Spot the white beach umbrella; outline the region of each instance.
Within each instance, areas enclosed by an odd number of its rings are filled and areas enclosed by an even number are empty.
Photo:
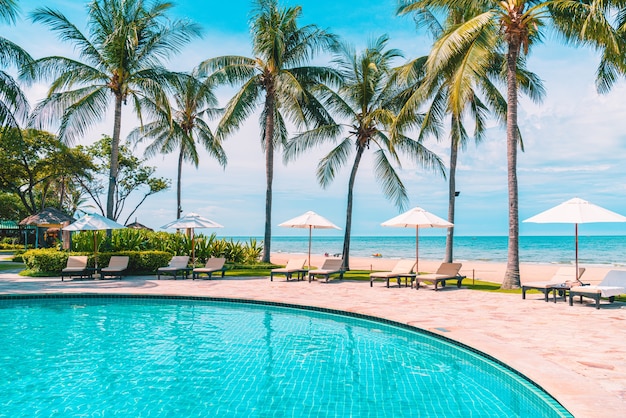
[[[601,207],[579,198],[573,198],[563,203],[529,218],[523,221],[531,223],[571,223],[575,224],[575,250],[576,280],[579,281],[578,258],[578,224],[586,223],[621,222],[626,222],[626,217]]]
[[[381,226],[392,227],[414,227],[416,235],[415,247],[416,249],[416,263],[415,270],[418,274],[419,246],[419,228],[445,228],[452,227],[453,224],[419,207],[416,207],[382,223]]]
[[[161,227],[163,229],[190,229],[192,252],[192,263],[195,263],[195,261],[194,228],[222,228],[223,226],[215,222],[196,213],[191,212],[186,215]]]
[[[310,261],[312,229],[341,229],[330,221],[322,216],[312,211],[308,211],[304,214],[281,223],[279,226],[293,228],[308,228],[309,230],[308,262],[309,269],[311,265]]]
[[[122,229],[127,227],[96,213],[90,213],[92,214],[87,214],[73,223],[62,228],[62,230],[69,231],[93,231],[94,249],[94,254],[96,266],[97,269],[97,238],[96,231],[105,230]]]

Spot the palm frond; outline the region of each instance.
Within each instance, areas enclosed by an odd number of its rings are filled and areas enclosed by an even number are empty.
[[[351,153],[354,148],[352,140],[349,138],[345,138],[319,162],[316,172],[316,176],[319,183],[323,188],[328,187],[334,179],[337,171],[344,165],[345,165]]]
[[[375,164],[374,162],[375,168],[374,170],[376,179],[381,182],[384,196],[392,201],[396,207],[402,210],[405,208],[408,203],[408,198],[406,189],[393,166],[388,159],[386,154],[383,149],[379,149],[374,152]]]
[[[289,141],[284,150],[283,156],[285,163],[298,157],[305,152],[328,141],[335,141],[338,136],[344,131],[341,125],[333,124],[331,125],[323,125],[296,135]]]

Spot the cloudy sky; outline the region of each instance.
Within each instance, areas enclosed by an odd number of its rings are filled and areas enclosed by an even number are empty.
[[[626,147],[626,85],[622,79],[609,94],[601,95],[595,92],[594,79],[598,59],[594,51],[563,46],[553,37],[547,36],[544,43],[533,48],[527,65],[543,79],[548,95],[537,105],[522,97],[519,109],[519,122],[526,150],[518,155],[520,221],[573,197],[579,197],[626,215],[624,151]],[[203,153],[198,170],[187,164],[183,169],[183,211],[197,212],[226,226],[216,232],[221,236],[262,236],[264,223],[265,173],[257,117],[253,117],[224,144],[229,160],[225,171]],[[457,200],[456,235],[508,235],[505,130],[492,123],[485,141],[478,145],[471,144],[460,154],[456,188],[462,193]],[[387,33],[390,37],[390,46],[402,50],[408,59],[427,54],[431,40],[417,32],[410,17],[395,17],[396,0],[383,0],[349,1],[322,2],[310,0],[288,0],[281,4],[303,6],[302,24],[313,23],[338,35],[362,50],[368,40]],[[285,166],[279,153],[276,158],[272,223],[274,235],[297,235],[303,232],[278,227],[278,223],[313,209],[340,226],[345,225],[345,216],[348,168],[339,173],[331,186],[324,190],[315,182],[316,163],[330,148],[322,148]],[[189,70],[204,59],[227,54],[252,56],[248,23],[253,3],[249,0],[209,1],[178,0],[174,9],[175,17],[187,17],[203,25],[205,35],[191,44],[168,64],[173,70]],[[372,174],[372,161],[366,157],[360,166],[354,194],[353,235],[411,235],[411,231],[380,227],[380,223],[398,214],[398,209],[384,197]],[[60,43],[46,27],[28,22],[28,13],[45,2],[33,0],[21,0],[22,20],[13,26],[1,26],[2,34],[23,47],[35,57],[73,54],[72,45]],[[410,207],[419,206],[444,218],[447,214],[447,180],[406,162],[398,171],[409,192]],[[176,194],[175,188],[147,199],[136,215],[139,221],[156,229],[175,218]],[[86,3],[72,0],[46,0],[45,5],[63,12],[80,28],[84,28]],[[521,223],[521,235],[571,234],[573,229],[570,225],[538,225]],[[148,163],[158,167],[158,175],[175,180],[177,157],[172,155],[154,157]],[[580,234],[626,234],[626,224],[592,224],[581,226]],[[112,135],[111,118],[94,127],[82,143],[88,144],[105,134]],[[27,90],[33,105],[46,94],[46,85],[29,86]],[[447,162],[447,141],[438,143],[433,140],[425,144]],[[123,133],[128,133],[137,124],[127,107],[123,122]],[[217,93],[223,106],[233,91],[221,88]],[[428,234],[442,235],[444,231],[424,231]],[[341,236],[341,230],[327,233]]]

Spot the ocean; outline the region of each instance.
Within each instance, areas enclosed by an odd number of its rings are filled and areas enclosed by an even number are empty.
[[[575,259],[575,238],[571,236],[521,236],[519,241],[520,261],[524,263],[561,264],[573,264]],[[579,263],[586,265],[626,266],[626,236],[579,236]],[[506,262],[508,237],[504,236],[457,236],[454,241],[454,261],[469,261]],[[369,257],[378,252],[385,258],[409,258],[415,256],[415,236],[354,236],[351,240],[350,256]],[[304,253],[308,252],[308,233],[301,236],[272,236],[271,252]],[[442,260],[445,254],[445,236],[421,236],[419,240],[419,255],[421,259],[434,260]],[[337,254],[342,252],[343,236],[317,236],[313,235],[311,254]],[[247,240],[248,238],[234,237],[235,240]],[[262,237],[255,237],[258,241],[262,241]]]

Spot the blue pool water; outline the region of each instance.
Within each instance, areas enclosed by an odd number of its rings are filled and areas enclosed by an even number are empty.
[[[120,416],[321,417],[509,417],[516,416],[533,417],[570,416],[556,401],[514,372],[478,354],[441,339],[391,324],[329,313],[263,305],[192,300],[117,298],[53,298],[46,299],[0,300],[0,340],[3,346],[0,352],[0,416],[14,417],[83,416]]]

